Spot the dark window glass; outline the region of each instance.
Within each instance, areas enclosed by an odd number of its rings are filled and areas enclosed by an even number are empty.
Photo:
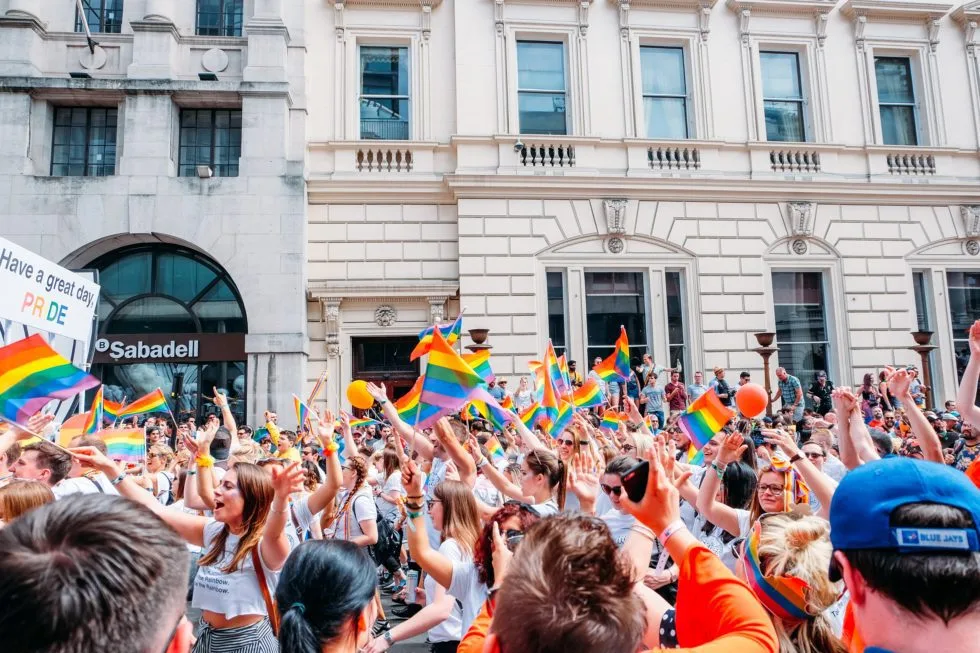
[[[54,115],[51,176],[112,176],[115,172],[117,121],[117,108],[67,107],[56,107]]]
[[[620,333],[620,325],[625,326],[630,342],[631,358],[639,358],[648,350],[646,306],[643,274],[638,272],[585,272],[587,347],[589,366],[595,357],[605,357],[610,354]]]
[[[906,57],[875,57],[875,69],[882,134],[882,143],[888,145],[918,145],[917,127],[915,111],[916,107],[910,60]]]
[[[925,272],[917,271],[913,273],[913,284],[917,323],[918,330],[923,331],[931,330],[931,314],[927,280]]]
[[[204,165],[211,167],[215,176],[224,177],[238,176],[241,148],[242,110],[223,109],[213,110],[195,110],[183,109],[180,115],[180,176],[197,176],[196,166]]]
[[[243,0],[197,0],[197,14],[196,31],[197,35],[218,36],[227,36],[238,37],[242,35],[243,13]]]
[[[760,52],[760,58],[767,140],[801,142],[806,140],[804,104],[798,54],[790,52]]]
[[[566,105],[565,54],[564,43],[522,41],[517,43],[518,77],[518,103],[520,132],[524,134],[567,134]]]
[[[410,100],[409,56],[407,47],[361,46],[360,51],[361,81],[360,112],[360,133],[362,139],[399,140],[409,140]]]
[[[195,333],[199,331],[197,322],[185,306],[170,299],[158,296],[151,296],[134,300],[124,305],[115,312],[103,332],[107,334],[152,334],[175,333]]]
[[[961,380],[970,356],[968,340],[968,331],[977,317],[980,313],[980,272],[968,271],[947,271],[947,281],[949,296],[950,321],[952,330],[958,381]]]
[[[148,252],[138,252],[115,261],[100,270],[101,297],[116,303],[120,302],[129,297],[137,295],[150,293],[152,280],[152,254]]]
[[[76,13],[75,32],[84,32],[83,16],[88,25],[89,31],[93,33],[121,33],[123,6],[123,0],[82,0],[82,8],[84,13],[79,13],[76,5]],[[36,0],[40,2],[47,2],[51,0]]]
[[[686,307],[684,298],[681,271],[667,271],[665,275],[666,291],[666,306],[668,329],[668,344],[670,359],[668,367],[679,370],[684,370],[687,352],[686,341]]]
[[[566,352],[566,313],[564,273],[559,271],[548,271],[547,276],[547,292],[549,327],[549,335],[558,356]]]
[[[828,366],[829,357],[828,350],[829,344],[826,321],[822,272],[772,272],[772,280],[779,364],[806,384],[815,379],[815,373],[819,370],[829,371]]]

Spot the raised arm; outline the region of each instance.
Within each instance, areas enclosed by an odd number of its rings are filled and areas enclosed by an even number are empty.
[[[409,459],[402,465],[402,483],[407,493],[406,506],[408,519],[403,530],[407,537],[411,556],[425,572],[431,575],[438,584],[447,587],[451,586],[453,575],[453,563],[449,558],[431,546],[428,539],[422,510],[423,506],[422,475],[415,462]]]
[[[92,446],[69,449],[72,456],[79,460],[84,467],[97,469],[108,477],[121,495],[149,509],[180,534],[189,544],[203,546],[204,528],[208,521],[206,518],[174,510],[169,510],[164,506],[150,493],[143,488],[117,464]]]
[[[486,478],[493,484],[496,489],[509,498],[531,504],[535,503],[534,497],[524,496],[519,486],[515,484],[505,476],[481,454],[477,465],[480,470],[482,470]]]
[[[31,416],[28,420],[25,429],[11,423],[11,427],[0,435],[0,453],[4,452],[17,442],[27,440],[39,435],[55,418],[55,414],[45,414],[38,412]]]
[[[941,442],[928,420],[916,404],[911,393],[912,374],[905,368],[897,370],[887,366],[886,371],[888,375],[887,381],[889,392],[902,403],[911,426],[911,432],[915,435],[923,454],[923,459],[944,464],[944,460]]]
[[[838,483],[825,473],[815,467],[809,459],[801,455],[801,451],[797,446],[794,438],[784,431],[776,429],[764,429],[760,432],[767,443],[778,445],[789,458],[801,457],[792,464],[811,490],[816,496],[821,506],[819,516],[829,519],[829,508]]]
[[[339,419],[345,451],[349,452],[349,455],[353,455],[358,449],[357,444],[353,437],[352,431],[350,425],[350,416],[342,412]],[[332,432],[335,427],[335,422],[332,422],[329,426]],[[333,415],[329,408],[325,415]],[[321,437],[321,444],[323,442]]]
[[[460,443],[448,419],[444,417],[436,422],[433,430],[440,443],[457,467],[461,481],[471,488],[475,485],[477,474],[477,469],[472,456],[467,451]]]
[[[642,416],[641,416],[637,407],[633,400],[627,396],[624,400],[624,406],[631,422],[638,423],[641,432],[651,437],[654,437]],[[664,424],[659,426],[663,428]]]
[[[969,341],[970,357],[957,392],[956,405],[965,423],[969,423],[976,428],[980,428],[980,410],[975,403],[978,383],[980,379],[980,319],[971,326],[969,333]]]
[[[533,449],[541,448],[545,448],[541,442],[533,432],[518,418],[513,421],[513,424],[522,438],[523,446],[525,451],[529,451]]]
[[[373,383],[367,383],[367,392],[380,404],[383,412],[395,432],[399,434],[409,445],[410,449],[416,451],[426,459],[431,460],[434,455],[434,448],[427,438],[413,427],[402,420],[394,406],[387,398],[385,385],[379,386]]]
[[[229,406],[227,397],[218,391],[217,387],[213,387],[214,397],[214,403],[220,408],[222,416],[222,422],[225,427],[231,434],[231,444],[230,451],[234,452],[241,446],[237,434],[237,425]]]
[[[311,514],[315,515],[333,502],[339,492],[342,480],[342,471],[338,453],[338,446],[333,440],[334,426],[335,422],[333,413],[328,409],[323,416],[317,420],[318,427],[317,434],[323,448],[327,466],[325,481],[307,499],[307,505]]]
[[[697,510],[711,523],[722,528],[730,534],[736,537],[741,536],[738,515],[735,509],[716,499],[717,490],[721,484],[725,467],[739,460],[747,445],[743,444],[743,436],[737,433],[726,436],[712,465],[706,470],[697,499]]]
[[[289,516],[289,497],[291,493],[300,491],[303,487],[304,471],[298,462],[293,462],[283,469],[272,468],[272,478],[275,493],[265,525],[260,543],[262,558],[265,564],[273,571],[281,569],[290,552],[289,542],[285,533],[285,529]]]

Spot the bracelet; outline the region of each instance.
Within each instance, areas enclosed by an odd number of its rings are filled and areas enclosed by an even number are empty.
[[[671,537],[679,531],[686,528],[686,526],[682,520],[678,519],[667,526],[659,536],[660,543],[665,547],[668,540]]]
[[[194,476],[197,474],[197,470],[195,469],[190,469],[186,471],[186,475],[189,476]]]
[[[195,463],[198,468],[210,468],[214,466],[215,460],[212,456],[208,455],[200,455],[195,459]]]
[[[485,458],[484,458],[479,461],[481,462],[476,463],[476,467],[477,469],[481,469],[487,465],[489,461]]]
[[[426,496],[424,495],[408,495],[404,498],[409,499],[422,499]]]
[[[719,479],[723,479],[726,470],[728,465],[727,463],[719,465],[716,459],[711,465],[714,469]]]
[[[423,512],[414,512],[408,509],[407,514],[409,518],[414,520],[423,516]]]
[[[335,454],[339,449],[339,445],[335,442],[332,441],[323,448],[323,453],[325,457],[329,457]]]
[[[110,481],[111,485],[116,486],[120,484],[126,477],[126,475],[124,471],[123,473],[121,473],[115,478]]]
[[[802,460],[802,456],[798,453],[797,453],[790,457],[789,462],[793,463]]]
[[[274,506],[270,506],[270,512],[274,514],[284,514],[288,512],[289,510],[289,504],[287,503],[285,507],[280,510],[276,510],[275,511]]]
[[[407,510],[420,512],[424,510],[424,506],[423,504],[404,502],[404,505]]]

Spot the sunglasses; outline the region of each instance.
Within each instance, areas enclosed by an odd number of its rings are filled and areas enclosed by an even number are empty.
[[[826,455],[825,454],[818,452],[807,452],[806,451],[805,456],[810,459],[817,459],[822,458]]]
[[[509,529],[505,531],[504,536],[508,549],[513,552],[521,541],[522,541],[525,535],[523,531]]]
[[[628,444],[623,444],[622,448],[624,452],[627,452],[635,450],[635,446]]]
[[[604,493],[608,494],[612,493],[616,496],[621,496],[623,488],[622,486],[611,486],[603,484],[600,484],[600,488]]]
[[[567,446],[571,446],[575,445],[573,440],[569,440],[565,439],[567,440],[561,440],[560,442]],[[589,441],[579,441],[580,446],[587,446],[589,445]]]

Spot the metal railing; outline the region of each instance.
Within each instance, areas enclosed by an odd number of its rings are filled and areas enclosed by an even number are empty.
[[[409,140],[409,126],[408,121],[404,120],[388,119],[361,119],[360,124],[360,138],[366,140]]]

